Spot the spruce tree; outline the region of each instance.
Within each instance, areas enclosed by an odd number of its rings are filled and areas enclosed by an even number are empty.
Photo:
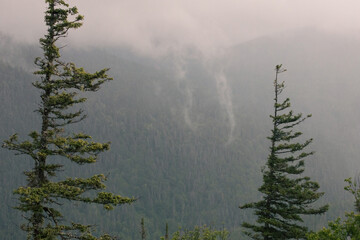
[[[279,98],[284,89],[284,82],[278,83],[278,75],[287,70],[282,68],[282,65],[277,65],[275,70],[276,74],[274,84],[275,91],[274,106],[274,115],[270,116],[273,124],[272,135],[267,138],[271,141],[270,150],[266,165],[262,171],[263,175],[263,185],[258,189],[263,195],[262,200],[240,206],[241,209],[254,209],[257,217],[256,224],[252,224],[244,222],[242,226],[250,230],[245,232],[248,236],[254,239],[274,240],[289,239],[300,239],[305,238],[308,228],[302,225],[302,215],[306,215],[321,214],[327,211],[328,205],[323,206],[316,208],[311,207],[311,204],[318,200],[324,193],[318,192],[319,184],[302,175],[304,171],[304,159],[314,153],[303,150],[312,142],[312,138],[301,143],[295,141],[302,133],[294,130],[294,128],[312,115],[308,115],[303,117],[301,113],[295,114],[290,109],[290,99],[286,98],[283,102]]]
[[[33,161],[34,165],[33,169],[24,172],[27,178],[27,185],[18,188],[13,192],[18,196],[19,204],[15,207],[22,212],[27,222],[20,227],[27,232],[28,239],[38,240],[42,239],[99,239],[92,235],[93,226],[66,221],[61,211],[61,205],[67,200],[74,202],[93,203],[103,205],[104,209],[111,210],[114,206],[131,203],[136,200],[104,191],[106,178],[102,173],[88,178],[67,178],[59,180],[58,172],[64,170],[66,159],[79,165],[95,163],[98,155],[102,152],[109,150],[109,143],[102,143],[94,142],[90,136],[84,133],[73,133],[66,129],[68,125],[79,122],[85,118],[83,111],[79,107],[73,108],[87,99],[77,96],[81,92],[96,92],[104,82],[111,80],[107,75],[108,68],[94,73],[86,73],[83,68],[77,68],[74,63],[66,63],[60,60],[60,49],[58,45],[58,40],[67,36],[69,30],[79,28],[82,24],[83,16],[79,15],[76,7],[71,7],[63,0],[45,0],[47,7],[45,14],[45,21],[47,28],[47,34],[39,40],[43,53],[43,57],[36,58],[35,63],[38,69],[34,74],[39,75],[39,80],[32,85],[39,90],[41,102],[36,110],[41,118],[41,129],[30,132],[28,140],[19,141],[17,133],[3,143],[3,147],[26,156]],[[104,234],[100,239],[113,239],[108,235]]]
[[[141,218],[141,230],[140,228],[141,239],[144,240],[146,239],[146,231],[145,227],[144,218]]]
[[[165,240],[168,240],[169,238],[168,227],[168,223],[166,223],[165,232]]]

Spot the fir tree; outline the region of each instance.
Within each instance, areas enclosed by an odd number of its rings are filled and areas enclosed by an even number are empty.
[[[145,227],[144,218],[141,218],[141,230],[140,228],[141,239],[144,240],[146,239],[146,232]]]
[[[76,7],[71,7],[63,0],[45,0],[47,7],[45,14],[45,21],[47,28],[47,34],[39,40],[43,53],[43,57],[35,59],[35,63],[39,69],[34,73],[41,79],[32,84],[40,91],[41,102],[37,111],[41,117],[41,130],[29,133],[29,140],[19,141],[16,133],[3,143],[3,147],[14,151],[18,154],[25,155],[35,163],[33,169],[25,172],[27,179],[27,186],[20,187],[13,192],[19,196],[19,205],[15,208],[22,212],[27,222],[20,227],[27,232],[28,239],[98,239],[92,235],[93,227],[77,223],[68,223],[63,216],[59,207],[66,199],[74,202],[93,203],[103,205],[105,209],[109,210],[118,205],[132,203],[135,199],[120,196],[104,191],[106,178],[102,173],[88,178],[68,178],[58,181],[57,173],[63,170],[64,158],[79,165],[96,163],[98,154],[109,149],[109,143],[100,143],[92,141],[91,137],[84,133],[66,133],[66,127],[70,124],[77,123],[85,118],[82,110],[71,110],[73,106],[82,103],[87,99],[78,96],[79,92],[85,91],[94,92],[98,90],[101,85],[112,79],[107,74],[108,69],[103,69],[94,73],[87,73],[81,68],[77,68],[74,63],[66,63],[60,60],[60,50],[57,44],[58,40],[67,36],[69,30],[79,28],[82,24],[83,16],[79,15]],[[104,235],[99,239],[111,239],[110,235]]]
[[[165,240],[168,240],[169,238],[168,227],[168,223],[166,223],[165,232]]]
[[[286,70],[282,68],[282,65],[276,65],[276,75],[274,83],[275,90],[274,107],[274,115],[270,116],[273,124],[272,135],[267,138],[271,141],[270,152],[267,160],[266,167],[262,170],[263,176],[263,183],[259,190],[263,195],[263,199],[258,202],[247,204],[239,207],[242,209],[254,209],[257,217],[257,224],[243,223],[243,227],[251,229],[245,233],[253,239],[273,240],[286,239],[300,239],[305,238],[308,228],[302,225],[302,215],[322,214],[327,211],[328,205],[317,208],[312,208],[311,204],[318,200],[324,194],[316,191],[319,189],[319,184],[309,179],[311,178],[300,176],[304,171],[304,159],[314,153],[303,151],[312,141],[312,138],[301,143],[294,140],[303,134],[292,129],[312,115],[304,117],[300,114],[294,114],[292,110],[288,110],[290,107],[290,99],[286,98],[283,102],[279,100],[279,96],[284,89],[284,82],[278,84],[278,75]]]

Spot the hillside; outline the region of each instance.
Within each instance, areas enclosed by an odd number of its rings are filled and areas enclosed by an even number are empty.
[[[139,200],[130,207],[122,207],[109,213],[90,206],[65,206],[72,216],[98,225],[101,230],[119,235],[124,239],[136,239],[139,235],[140,218],[144,216],[150,239],[156,239],[163,234],[166,221],[173,232],[179,226],[188,227],[197,224],[224,226],[231,230],[233,239],[238,239],[243,219],[251,219],[252,213],[237,209],[240,204],[255,200],[259,197],[257,189],[261,182],[261,167],[266,161],[271,120],[268,116],[272,110],[272,85],[275,65],[282,62],[289,71],[281,76],[288,86],[285,94],[291,98],[295,112],[313,113],[313,117],[304,123],[301,129],[306,137],[312,137],[316,140],[311,147],[317,153],[306,162],[307,174],[319,182],[326,194],[322,201],[330,203],[331,209],[326,216],[308,219],[308,225],[319,227],[352,207],[352,198],[343,191],[343,179],[352,176],[358,171],[359,136],[358,86],[360,49],[357,45],[357,39],[309,30],[301,30],[257,39],[228,49],[220,58],[203,60],[202,55],[194,51],[182,56],[171,56],[155,59],[138,55],[126,49],[113,47],[73,49],[65,48],[63,57],[91,71],[110,66],[114,80],[89,98],[85,106],[88,118],[73,128],[79,131],[85,131],[100,141],[111,141],[111,151],[101,156],[100,162],[80,171],[84,175],[101,172],[109,175],[109,190],[128,196],[135,196]],[[0,53],[0,97],[2,104],[0,116],[0,138],[4,139],[17,131],[22,137],[37,126],[37,115],[33,112],[39,97],[31,87],[33,60],[39,53],[38,47],[14,42],[5,36],[1,36]],[[31,162],[1,149],[0,200],[4,206],[0,216],[0,235],[7,239],[21,239],[18,230],[20,216],[10,207],[15,205],[15,198],[11,195],[12,189],[24,183],[23,171],[31,167]],[[69,165],[64,175],[73,176],[79,173],[77,166]]]

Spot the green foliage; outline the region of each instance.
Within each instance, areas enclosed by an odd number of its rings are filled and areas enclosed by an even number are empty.
[[[263,195],[262,201],[247,204],[240,206],[241,210],[249,208],[254,209],[257,216],[257,225],[244,222],[242,226],[253,231],[244,232],[253,239],[294,239],[304,238],[308,231],[307,227],[300,225],[303,221],[301,215],[321,214],[327,211],[328,205],[317,208],[311,208],[310,205],[320,198],[324,194],[316,192],[319,187],[318,183],[311,181],[309,177],[304,177],[300,176],[304,170],[304,158],[314,153],[302,151],[312,142],[312,138],[301,143],[295,142],[296,138],[303,134],[300,132],[294,132],[293,128],[312,115],[304,117],[300,114],[294,114],[291,110],[286,113],[281,113],[290,107],[290,99],[288,98],[279,103],[279,96],[282,92],[284,88],[284,82],[278,84],[278,74],[287,71],[277,64],[276,69],[276,77],[274,83],[275,90],[274,107],[274,115],[270,116],[273,123],[272,135],[267,138],[271,140],[270,152],[266,166],[262,171],[263,175],[263,185],[258,189]]]
[[[202,226],[200,227],[196,226],[193,230],[188,230],[180,231],[182,230],[177,231],[172,234],[171,240],[224,240],[228,239],[229,233],[226,229],[220,230],[214,230],[206,226]],[[168,238],[164,237],[161,237],[162,240],[166,240]]]
[[[343,221],[339,218],[332,222],[328,222],[328,228],[324,228],[319,231],[315,233],[310,233],[307,235],[307,239],[310,240],[347,240],[351,239],[352,240],[356,240],[360,239],[360,214],[356,214],[352,212],[346,214],[346,219]]]
[[[355,200],[355,201],[354,205],[357,212],[358,213],[360,213],[360,176],[357,176],[355,180],[353,182],[352,178],[345,179],[345,183],[346,181],[348,184],[344,189],[349,192],[354,196]]]
[[[344,214],[347,218],[343,221],[339,218],[332,222],[328,222],[328,228],[324,228],[319,231],[315,233],[310,233],[307,235],[307,239],[310,240],[356,240],[360,239],[360,224],[359,201],[360,197],[359,182],[359,178],[358,176],[354,182],[352,178],[344,179],[348,184],[344,189],[353,195],[355,199],[355,208],[357,213],[352,212]]]
[[[24,213],[24,217],[28,222],[21,227],[28,235],[28,239],[55,239],[59,237],[63,239],[98,239],[92,235],[93,227],[77,223],[66,224],[59,207],[66,200],[87,203],[94,203],[103,205],[105,209],[110,210],[115,206],[134,202],[134,198],[128,198],[108,192],[104,192],[106,178],[102,173],[89,178],[68,178],[56,181],[58,172],[64,170],[63,157],[79,165],[97,162],[97,155],[109,149],[109,143],[100,143],[91,141],[91,137],[83,133],[70,134],[66,132],[65,126],[81,121],[85,116],[80,108],[71,112],[71,107],[79,103],[83,103],[86,99],[77,97],[80,91],[97,91],[104,82],[111,80],[106,73],[109,69],[104,69],[94,73],[86,73],[83,68],[78,68],[72,63],[61,62],[59,49],[55,44],[60,38],[65,37],[70,29],[75,29],[81,26],[83,17],[79,15],[76,7],[71,7],[63,0],[45,0],[48,5],[45,17],[45,21],[48,28],[46,36],[39,41],[44,54],[42,58],[36,58],[35,62],[38,68],[34,75],[39,75],[41,80],[33,83],[34,87],[40,90],[41,102],[37,110],[41,118],[41,131],[33,131],[28,135],[30,140],[20,141],[16,133],[3,143],[3,147],[14,151],[18,154],[26,155],[33,160],[34,168],[25,172],[28,184],[15,190],[14,194],[18,195],[19,203],[16,209]],[[111,239],[110,235],[103,235],[100,239]]]

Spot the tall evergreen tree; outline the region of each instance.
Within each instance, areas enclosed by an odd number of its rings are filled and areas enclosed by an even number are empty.
[[[141,227],[140,231],[141,235],[141,239],[144,240],[146,239],[146,231],[145,227],[144,218],[141,218]]]
[[[168,227],[168,223],[166,223],[165,232],[165,240],[168,240],[169,238]]]
[[[304,159],[314,153],[303,151],[312,141],[312,138],[301,143],[294,140],[303,134],[292,129],[312,115],[304,117],[300,114],[294,114],[292,110],[288,110],[290,107],[290,99],[286,98],[283,102],[278,99],[284,88],[284,82],[278,83],[278,75],[287,70],[282,68],[282,65],[277,65],[275,70],[276,74],[274,84],[275,89],[274,108],[274,115],[270,116],[273,123],[272,135],[267,138],[271,141],[270,152],[266,165],[262,171],[263,175],[263,183],[259,190],[263,195],[263,199],[257,202],[246,204],[239,207],[242,209],[254,209],[257,217],[257,224],[243,223],[243,227],[251,229],[245,233],[253,239],[273,240],[286,239],[303,239],[308,231],[307,227],[301,225],[303,215],[321,214],[327,211],[328,205],[317,208],[312,208],[311,204],[318,200],[324,194],[316,191],[319,189],[319,184],[310,180],[310,178],[301,176],[304,171]]]
[[[27,232],[28,239],[38,240],[43,239],[98,239],[92,235],[92,226],[66,222],[58,206],[66,200],[103,205],[105,209],[109,210],[118,205],[132,203],[135,199],[120,196],[104,191],[106,178],[102,173],[88,178],[68,178],[58,181],[57,173],[63,170],[64,158],[80,165],[96,163],[98,154],[109,149],[109,143],[100,143],[92,141],[90,136],[84,133],[66,133],[66,127],[70,124],[76,123],[84,119],[83,111],[78,108],[71,110],[73,106],[82,103],[87,99],[77,96],[80,91],[96,92],[101,85],[112,79],[107,74],[108,69],[103,69],[94,73],[86,73],[83,68],[77,68],[74,63],[66,63],[60,60],[60,50],[57,44],[58,40],[67,36],[69,30],[79,28],[82,24],[83,16],[79,15],[76,7],[71,7],[63,0],[45,0],[47,7],[45,14],[45,21],[47,28],[47,34],[39,40],[43,51],[43,57],[35,60],[38,70],[34,73],[40,76],[40,80],[33,83],[34,87],[40,90],[41,103],[36,111],[41,115],[41,130],[29,133],[29,140],[19,141],[16,133],[3,143],[3,147],[14,151],[18,154],[22,154],[33,160],[34,164],[33,169],[25,172],[27,179],[27,186],[20,187],[13,192],[19,196],[19,204],[16,208],[22,212],[27,222],[22,225],[22,229]],[[99,239],[112,239],[107,234]]]

